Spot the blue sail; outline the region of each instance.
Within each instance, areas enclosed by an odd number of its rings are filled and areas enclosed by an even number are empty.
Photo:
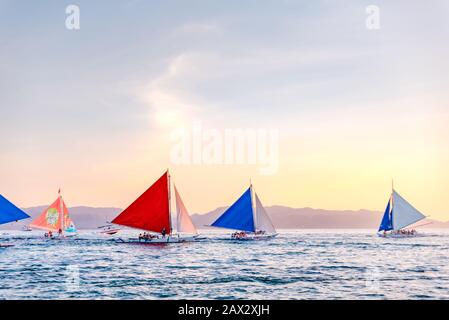
[[[378,232],[385,231],[393,230],[392,211],[391,213],[390,206],[391,201],[389,201],[385,212],[380,225]]]
[[[25,212],[18,208],[1,195],[0,196],[0,225],[3,224],[28,218],[30,218],[30,216],[25,213]]]
[[[255,231],[253,212],[251,196],[251,188],[249,188],[240,198],[219,217],[211,226],[226,228],[251,232]]]

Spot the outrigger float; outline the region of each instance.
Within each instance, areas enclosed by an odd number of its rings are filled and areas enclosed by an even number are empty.
[[[120,242],[125,243],[159,244],[168,243],[178,243],[196,241],[201,239],[196,229],[175,185],[173,184],[174,194],[175,192],[177,218],[176,222],[177,230],[177,234],[173,233],[171,214],[171,178],[167,169],[164,174],[127,208],[112,221],[111,223],[145,231],[145,234],[140,234],[138,238],[123,239],[119,239]]]
[[[68,209],[63,199],[61,194],[61,190],[59,188],[57,200],[41,213],[28,227],[48,231],[45,234],[45,238],[52,239],[63,239],[69,237],[73,237],[77,235],[77,230],[71,218],[70,218]]]
[[[382,237],[395,238],[414,237],[419,235],[415,229],[407,230],[406,228],[426,218],[426,216],[416,209],[399,194],[393,189],[389,200],[378,231],[378,236]]]
[[[277,236],[276,230],[260,200],[256,193],[253,190],[252,183],[250,186],[241,197],[222,214],[211,226],[216,227],[234,230],[238,230],[231,235],[231,239],[240,241],[251,240],[264,240],[271,239]]]
[[[0,225],[18,221],[21,220],[30,218],[30,216],[16,206],[1,195],[0,196]],[[13,244],[1,244],[0,242],[0,248],[6,248],[14,246]]]

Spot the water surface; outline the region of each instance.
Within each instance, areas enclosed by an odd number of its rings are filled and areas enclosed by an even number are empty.
[[[407,239],[383,239],[376,236],[372,230],[362,231],[329,230],[325,231],[308,230],[282,231],[277,238],[270,241],[240,242],[229,241],[226,234],[204,231],[209,240],[204,242],[163,245],[136,245],[116,243],[113,237],[102,236],[93,231],[82,231],[78,239],[64,241],[46,240],[41,237],[41,232],[0,231],[0,243],[15,243],[13,248],[0,249],[0,299],[275,299],[449,299],[449,233],[442,231],[425,231],[427,236]],[[126,232],[116,237],[126,236]]]

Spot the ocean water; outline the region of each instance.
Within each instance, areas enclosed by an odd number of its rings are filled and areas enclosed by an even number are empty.
[[[114,237],[101,236],[94,231],[82,231],[78,239],[59,241],[42,239],[41,232],[0,231],[0,243],[10,243],[16,246],[0,250],[0,299],[449,299],[449,233],[442,231],[425,231],[425,236],[406,239],[382,239],[373,234],[373,230],[360,231],[330,230],[325,231],[307,230],[281,231],[278,237],[270,241],[236,242],[227,240],[227,234],[208,231],[204,231],[208,241],[192,243],[160,245],[117,244],[115,238],[127,236],[127,231]]]

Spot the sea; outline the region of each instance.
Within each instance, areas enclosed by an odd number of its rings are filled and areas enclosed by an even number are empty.
[[[425,230],[419,237],[386,239],[377,237],[374,230],[281,230],[275,239],[264,241],[231,241],[228,233],[221,231],[202,230],[205,240],[189,243],[157,245],[151,244],[131,244],[121,243],[119,238],[125,239],[135,235],[135,231],[125,230],[114,236],[103,236],[96,230],[82,230],[77,238],[62,240],[44,239],[42,232],[0,231],[0,243],[15,246],[0,249],[0,299],[226,299],[298,299],[305,300],[328,299],[449,299],[449,232],[442,230]]]

